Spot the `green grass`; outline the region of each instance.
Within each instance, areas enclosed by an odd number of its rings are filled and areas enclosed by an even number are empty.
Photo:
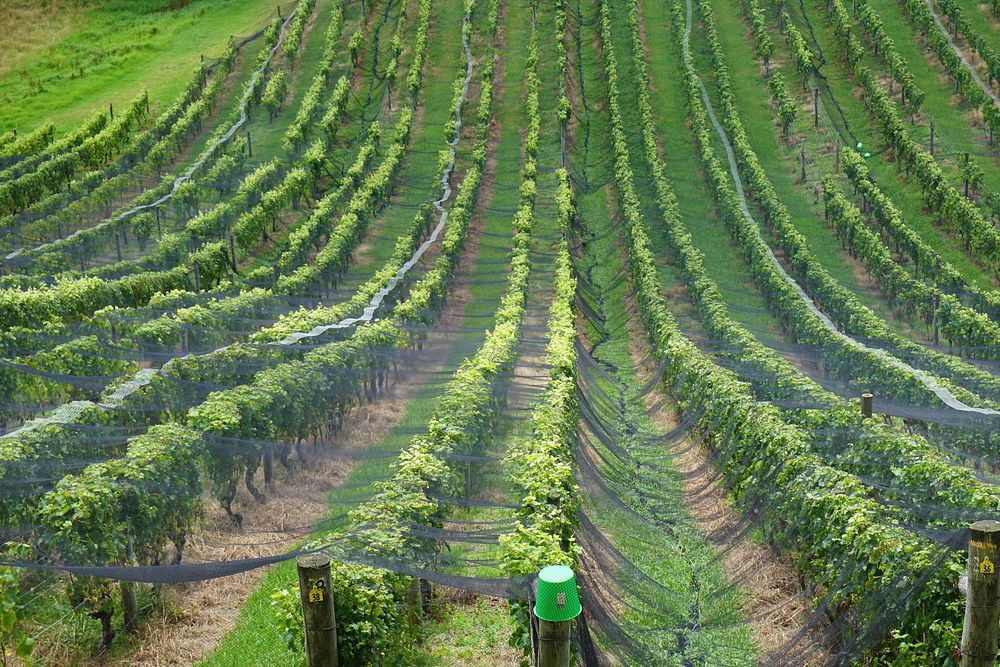
[[[439,76],[432,73],[431,68],[438,62],[457,62],[455,53],[461,53],[460,34],[446,34],[430,43],[420,103],[422,111],[416,118],[410,144],[396,179],[398,185],[389,205],[378,217],[369,231],[370,243],[348,270],[342,278],[344,289],[356,286],[368,279],[391,255],[394,249],[394,239],[412,222],[417,207],[425,201],[436,199],[440,193],[439,184],[433,180],[436,164],[436,153],[444,144],[444,122],[450,112],[452,83],[457,69],[442,68]],[[461,14],[449,7],[440,20],[461,22]],[[409,31],[404,37],[404,44],[412,43],[416,23],[415,18],[404,27]],[[380,43],[388,49],[393,18],[381,36]],[[398,112],[403,94],[396,90],[393,94],[393,109]],[[463,119],[468,121],[476,105],[467,103],[463,108]],[[403,64],[409,65],[411,53],[407,50]],[[383,55],[379,61],[379,68],[383,67],[388,58]],[[398,79],[404,80],[405,72]]]
[[[552,224],[557,220],[554,203],[557,180],[554,170],[561,165],[560,139],[556,117],[557,87],[544,85],[557,75],[554,44],[544,39],[539,42],[543,53],[537,68],[543,84],[540,91],[540,114],[543,119],[538,154],[539,173],[532,240],[533,253],[526,316],[538,318],[531,329],[522,329],[521,354],[542,354],[541,331],[551,295],[552,258],[557,231]],[[510,665],[516,663],[519,653],[508,644],[516,626],[504,602],[478,599],[471,603],[464,597],[442,599],[443,607],[435,611],[435,621],[428,626],[426,656],[436,664]],[[525,69],[529,31],[517,29],[530,21],[529,6],[508,4],[504,26],[506,56],[503,60],[502,96],[497,102],[497,118],[501,137],[496,147],[498,168],[493,197],[485,216],[499,224],[509,223],[511,212],[518,207],[520,176],[516,166],[524,163],[519,129],[526,123],[522,101],[525,88]],[[487,454],[501,457],[516,443],[533,435],[530,411],[537,394],[535,385],[545,380],[537,377],[528,379],[513,378],[510,385],[514,392],[492,444],[487,449]],[[499,461],[473,466],[473,494],[492,501],[515,502],[504,465]],[[456,522],[490,522],[512,518],[509,508],[472,507],[453,509],[449,517]],[[498,545],[456,542],[449,547],[451,557],[491,561],[499,557]],[[455,574],[478,577],[503,577],[503,573],[493,563],[456,568]],[[550,7],[539,7],[538,28],[542,36],[555,22]],[[528,365],[539,363],[539,358],[525,359]],[[470,606],[475,606],[475,614],[470,614]]]
[[[370,70],[373,48],[370,41],[366,41],[360,57],[360,70],[353,73],[363,94],[350,98],[341,128],[338,132],[341,144],[334,149],[334,156],[330,161],[344,169],[354,162],[361,139],[373,120],[378,120],[385,136],[392,131],[400,109],[397,104],[389,112],[384,103],[385,83]],[[311,84],[318,66],[330,17],[324,2],[319,2],[318,9],[321,13],[297,61],[296,73],[289,88],[289,94],[293,99],[275,120],[271,123],[262,110],[248,127],[254,137],[255,157],[260,153],[261,159],[284,155],[282,140],[297,111],[298,104]],[[361,24],[361,6],[353,3],[347,11],[341,37],[342,45],[329,78],[328,94],[341,75],[351,76],[352,70],[345,42]],[[307,220],[310,212],[306,211],[298,216],[282,233],[275,236],[275,243],[253,256],[245,265],[248,270],[273,263],[281,255],[288,235]],[[380,68],[383,64],[402,4],[395,4],[381,31],[378,47]],[[370,257],[366,254],[353,263],[348,272],[349,276],[363,276],[362,280],[370,276]],[[376,244],[382,259],[387,258],[393,250],[392,239],[403,229],[399,226]],[[385,141],[371,165],[377,165],[384,157]],[[383,214],[373,227],[372,235],[378,235]],[[408,69],[410,62],[405,53],[400,65]],[[411,32],[416,28],[408,23],[403,29]],[[420,129],[414,127],[414,136],[419,135]]]
[[[940,62],[925,46],[925,41],[913,31],[911,23],[901,9],[901,3],[894,0],[869,0],[869,4],[882,17],[885,29],[894,42],[896,49],[905,60],[916,85],[924,92],[923,109],[935,121],[935,143],[938,160],[949,165],[953,174],[964,151],[969,151],[984,168],[991,166],[985,179],[991,190],[996,191],[1000,188],[1000,172],[996,171],[997,161],[983,154],[989,152],[988,137],[982,126],[973,129],[967,116],[973,108],[958,94]],[[929,146],[929,125],[926,118],[918,118],[921,124],[913,129],[913,137],[921,137],[925,146]],[[870,40],[861,28],[860,23],[855,22],[856,35],[867,45]],[[879,59],[871,58],[868,63],[888,72],[888,68]],[[971,18],[976,12],[966,12]],[[976,110],[975,115],[981,119],[981,114]]]
[[[992,11],[992,3],[987,0],[958,0],[957,4],[973,25],[976,31],[987,43],[993,49],[1000,49],[1000,23]]]
[[[428,623],[426,627],[426,637],[423,649],[427,663],[444,667],[465,667],[472,665],[479,667],[510,666],[511,649],[504,647],[513,629],[512,621],[505,602],[478,596],[471,600],[463,600],[459,603],[449,605],[447,617]]]
[[[325,34],[331,19],[331,9],[340,0],[319,0],[314,10],[312,28],[303,35],[297,58],[289,63],[281,49],[276,53],[269,70],[269,77],[281,69],[288,75],[288,95],[278,114],[272,121],[268,117],[267,111],[261,107],[256,109],[244,129],[252,136],[255,158],[264,161],[283,154],[282,139],[288,127],[294,119],[298,108],[318,68],[324,47]],[[331,81],[336,81],[349,64],[349,60],[344,57],[346,49],[340,49],[336,59],[341,66],[333,69]],[[360,7],[352,6],[346,9],[347,19],[356,16],[360,20]],[[353,21],[345,20],[345,27],[341,37],[343,41],[353,28]]]
[[[32,39],[32,28],[25,29],[24,44],[18,43],[19,30],[8,30],[0,55],[13,59],[13,67],[0,78],[0,103],[5,107],[0,122],[0,133],[15,128],[22,133],[52,121],[60,132],[71,129],[95,110],[106,108],[109,103],[123,106],[147,89],[155,111],[168,107],[182,90],[201,55],[212,59],[222,52],[230,35],[240,38],[261,29],[275,13],[275,0],[193,0],[180,9],[168,10],[169,5],[184,4],[173,0],[110,0],[82,5],[56,0],[13,0],[1,17],[23,24],[46,23],[48,12],[70,12],[72,18],[58,30],[56,39]],[[286,14],[292,5],[287,2],[281,4]]]
[[[515,27],[528,19],[526,7],[509,7],[503,28],[506,32],[508,55],[503,62],[501,95],[494,100],[495,117],[499,126],[499,140],[493,148],[496,152],[497,164],[492,197],[487,208],[481,213],[489,227],[497,229],[510,228],[511,212],[519,203],[518,188],[520,184],[519,166],[523,159],[518,129],[525,123],[521,101],[524,79],[528,31],[517,31]],[[472,465],[473,495],[494,494],[507,494],[506,481],[502,467],[497,461]],[[457,522],[501,520],[509,516],[509,511],[501,508],[469,507],[453,509],[449,517]],[[450,555],[458,559],[464,558],[489,560],[497,557],[497,545],[483,545],[464,542],[457,542],[451,545]],[[502,455],[508,438],[517,427],[506,418],[502,428],[486,449],[489,454]],[[467,576],[490,577],[503,576],[495,566],[469,566],[453,573]],[[503,281],[507,268],[503,262],[497,265],[486,265],[476,281],[491,280],[498,283]],[[451,612],[447,608],[439,612],[438,632],[448,632],[451,619]],[[496,239],[483,237],[483,243],[496,244]],[[471,116],[463,109],[463,117],[468,123]],[[480,12],[475,18],[481,20],[484,12]],[[471,327],[479,324],[470,322]]]
[[[662,446],[663,430],[656,426],[646,412],[639,378],[632,361],[625,303],[631,285],[624,282],[614,285],[614,278],[623,268],[611,229],[604,192],[598,191],[577,201],[583,228],[592,236],[578,265],[582,273],[587,273],[602,297],[596,307],[605,316],[607,336],[595,348],[594,356],[613,372],[614,383],[595,378],[608,394],[610,404],[621,406],[614,414],[606,414],[615,442],[642,463],[642,470],[629,468],[625,473],[631,481],[620,498],[631,510],[627,510],[601,495],[584,495],[584,507],[589,517],[627,559],[662,588],[641,588],[629,570],[608,574],[619,586],[615,593],[626,609],[619,623],[643,628],[631,637],[658,658],[657,664],[676,664],[753,665],[755,650],[750,630],[742,624],[738,609],[744,594],[737,586],[723,595],[727,583],[714,551],[690,520],[681,493],[681,481]],[[640,502],[638,492],[643,487],[654,492],[657,500]],[[696,630],[684,630],[688,623],[695,624]]]

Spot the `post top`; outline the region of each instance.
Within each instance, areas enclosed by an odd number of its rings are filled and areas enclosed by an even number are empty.
[[[298,556],[296,561],[299,566],[310,568],[319,568],[327,566],[332,561],[327,555],[320,553],[311,553]]]
[[[1000,521],[992,520],[981,520],[971,524],[971,530],[984,533],[1000,533]]]

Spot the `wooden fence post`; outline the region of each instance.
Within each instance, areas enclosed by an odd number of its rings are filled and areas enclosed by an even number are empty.
[[[861,402],[861,410],[863,418],[871,418],[873,415],[873,394],[868,392],[862,393]]]
[[[230,262],[231,268],[234,274],[238,273],[238,269],[236,255],[234,238],[232,234],[228,234],[228,242],[230,254]]]
[[[581,611],[575,574],[571,568],[564,566],[549,566],[539,571],[533,616],[537,623],[537,667],[570,667],[571,655],[570,644],[572,621],[580,615]]]
[[[997,656],[997,638],[1000,627],[1000,575],[997,571],[998,549],[1000,542],[1000,521],[985,520],[974,523],[970,528],[968,567],[968,588],[961,646],[961,667],[993,667]]]
[[[297,563],[304,627],[306,661],[307,667],[338,667],[336,623],[330,572],[330,558],[322,554],[307,554],[297,557]]]
[[[134,634],[138,631],[139,625],[139,614],[136,590],[137,586],[134,582],[119,581],[120,595],[122,607],[123,619],[123,629],[126,634]],[[134,540],[130,533],[127,538],[128,560],[130,565],[134,564],[135,559],[134,554]]]
[[[139,616],[136,592],[136,584],[132,582],[120,581],[119,583],[123,617],[123,629],[126,634],[134,634],[138,631],[139,621]]]
[[[571,621],[553,622],[538,619],[538,638],[539,642],[537,667],[569,667],[571,655],[570,645]]]

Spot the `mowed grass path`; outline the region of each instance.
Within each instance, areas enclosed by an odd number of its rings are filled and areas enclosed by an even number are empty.
[[[629,321],[637,317],[628,301],[633,289],[629,281],[619,279],[626,273],[621,225],[612,195],[616,190],[613,181],[578,192],[577,206],[582,243],[576,257],[577,274],[591,285],[590,305],[601,323],[583,323],[593,355],[609,374],[592,376],[592,386],[606,393],[605,399],[591,399],[591,405],[615,407],[600,411],[613,440],[635,459],[617,464],[608,451],[596,457],[601,474],[611,479],[627,480],[615,500],[595,486],[582,482],[584,508],[590,520],[634,566],[656,584],[644,587],[633,570],[611,572],[622,600],[621,623],[632,631],[631,639],[660,664],[744,665],[752,663],[755,651],[752,635],[743,623],[738,609],[744,594],[739,587],[730,587],[712,548],[691,521],[681,491],[680,478],[663,443],[664,428],[651,417],[644,402],[644,385],[634,362],[649,346],[644,335],[630,328]],[[575,169],[579,163],[599,173],[610,171],[613,154],[600,102],[607,99],[604,71],[593,46],[598,43],[596,2],[580,0],[575,6],[580,18],[574,26],[581,45],[577,70],[587,95],[587,109],[579,105],[576,150],[571,159],[577,183],[593,183]],[[616,10],[612,14],[612,44],[600,43],[600,49],[614,49],[619,67],[620,106],[627,126],[636,111],[631,53],[624,13]],[[687,135],[682,97],[677,96],[677,115],[670,118],[662,135]],[[648,185],[640,178],[644,172],[634,136],[628,137],[641,200],[648,197]],[[711,212],[711,199],[702,195],[698,216],[704,220]],[[696,179],[689,185],[694,207],[700,187]],[[656,212],[644,205],[643,215],[655,226]],[[660,36],[669,39],[665,23],[655,23]],[[638,500],[645,490],[660,500]],[[590,438],[587,446],[602,449],[597,438]],[[698,177],[694,164],[682,174]],[[669,59],[672,49],[666,44],[660,54]],[[685,155],[666,150],[669,160]],[[654,110],[665,110],[654,100]],[[589,143],[580,141],[589,134]]]
[[[222,52],[230,35],[240,39],[263,27],[276,14],[276,0],[112,0],[89,4],[85,9],[65,0],[6,0],[0,4],[0,28],[5,36],[0,42],[0,101],[5,111],[0,117],[0,133],[13,129],[24,133],[51,121],[59,132],[71,130],[95,110],[107,108],[108,103],[123,106],[147,89],[155,112],[168,107],[182,90],[200,57],[214,58]],[[287,1],[280,3],[285,16],[295,4]],[[177,10],[169,6],[185,5]]]

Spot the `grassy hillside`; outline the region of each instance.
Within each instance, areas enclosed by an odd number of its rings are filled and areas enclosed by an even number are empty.
[[[7,37],[0,41],[0,103],[5,109],[0,121],[0,133],[13,129],[24,133],[46,122],[54,122],[58,133],[71,129],[96,109],[105,107],[109,103],[123,105],[148,88],[154,105],[163,108],[181,91],[193,66],[202,54],[209,58],[219,55],[231,33],[241,37],[264,25],[279,4],[270,0],[96,0],[72,3],[65,0],[10,0],[0,3],[0,22]]]

